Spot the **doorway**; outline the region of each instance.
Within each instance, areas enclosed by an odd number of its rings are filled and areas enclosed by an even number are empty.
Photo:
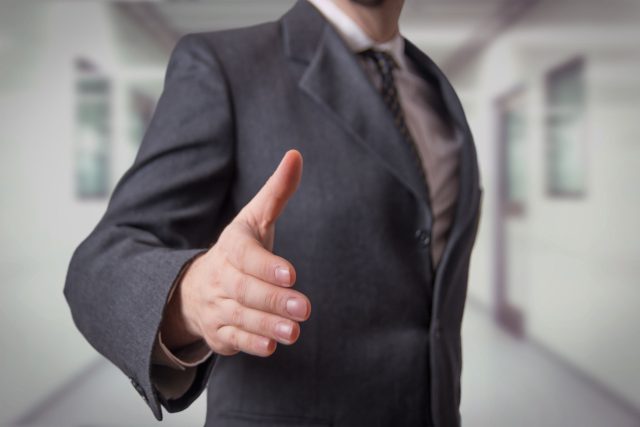
[[[527,271],[527,232],[526,228],[528,175],[527,150],[526,91],[522,88],[516,88],[497,99],[495,104],[497,116],[497,142],[498,188],[496,224],[496,279],[494,297],[494,316],[499,325],[516,337],[523,337],[525,332],[525,318],[524,311],[528,276]]]

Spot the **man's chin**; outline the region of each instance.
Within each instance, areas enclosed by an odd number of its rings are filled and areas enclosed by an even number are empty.
[[[386,0],[349,0],[353,3],[354,3],[365,6],[372,7],[379,6],[383,4]]]

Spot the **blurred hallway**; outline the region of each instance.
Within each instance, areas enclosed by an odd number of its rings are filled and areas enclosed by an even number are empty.
[[[460,97],[476,141],[484,190],[483,213],[470,271],[468,308],[464,326],[463,420],[466,426],[517,427],[640,427],[640,263],[640,192],[637,188],[640,171],[640,0],[407,0],[401,31],[444,69]],[[72,251],[101,218],[113,187],[132,161],[161,91],[169,54],[181,34],[248,25],[278,18],[296,0],[166,0],[137,2],[53,0],[38,2],[7,0],[0,3],[0,213],[0,322],[0,427],[21,419],[24,426],[144,426],[157,424],[124,375],[99,357],[74,326],[61,290]],[[168,415],[163,426],[202,425],[205,406],[202,398],[184,414]]]
[[[579,377],[526,341],[520,341],[496,328],[484,312],[472,303],[466,313],[464,327],[465,365],[463,377],[462,417],[464,425],[478,427],[637,427],[640,423],[640,415],[622,407],[608,395],[586,385],[583,378]],[[206,407],[204,395],[185,412],[176,414],[164,414],[165,418],[162,423],[156,422],[149,410],[129,384],[127,379],[110,364],[101,359],[92,363],[88,372],[62,396],[57,396],[55,401],[41,406],[23,419],[15,427],[143,427],[160,425],[170,427],[198,426],[203,424]]]

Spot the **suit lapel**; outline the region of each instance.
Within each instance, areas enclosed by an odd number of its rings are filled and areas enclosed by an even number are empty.
[[[353,140],[363,146],[422,201],[430,210],[426,183],[416,168],[412,151],[402,139],[386,106],[355,57],[332,27],[318,11],[305,0],[300,0],[282,19],[282,23],[285,53],[289,59],[303,66],[299,82],[300,88],[319,104],[353,136]],[[424,78],[439,91],[442,102],[442,113],[451,121],[457,136],[463,139],[459,167],[459,192],[454,220],[441,264],[445,264],[453,246],[476,212],[475,206],[479,201],[477,161],[473,141],[462,107],[454,90],[440,69],[412,43],[406,40],[405,54],[414,62]]]
[[[327,111],[332,118],[338,121],[351,136],[354,141],[362,145],[367,150],[421,200],[428,205],[427,187],[416,165],[413,152],[402,139],[389,110],[365,73],[354,54],[349,50],[340,37],[313,6],[304,1],[299,1],[283,19],[285,37],[286,51],[290,58],[305,63],[306,67],[299,81],[300,88]]]
[[[429,57],[409,41],[405,39],[405,53],[413,62],[427,81],[438,90],[443,103],[442,110],[448,120],[453,124],[456,137],[462,139],[461,150],[459,160],[459,192],[454,220],[442,261],[443,265],[450,245],[455,242],[468,223],[474,216],[475,212],[474,208],[479,201],[479,189],[478,185],[479,175],[474,142],[460,102],[452,86],[442,72]]]

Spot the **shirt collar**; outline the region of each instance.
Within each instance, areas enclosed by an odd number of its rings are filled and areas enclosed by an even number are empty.
[[[351,51],[355,53],[359,53],[369,49],[373,49],[385,52],[390,54],[396,62],[400,69],[406,69],[406,61],[404,53],[405,43],[404,38],[399,33],[390,40],[383,43],[375,43],[359,26],[355,21],[344,12],[331,0],[307,0],[317,8],[320,12],[333,26],[343,39]]]

